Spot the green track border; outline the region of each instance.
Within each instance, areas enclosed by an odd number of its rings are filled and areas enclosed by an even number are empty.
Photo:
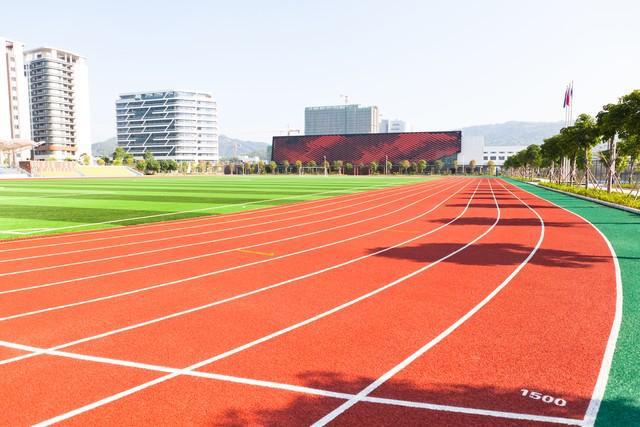
[[[616,252],[621,272],[623,297],[622,320],[606,390],[596,421],[596,426],[640,426],[640,215],[560,193],[531,184],[507,178],[502,178],[510,183],[558,205],[587,219],[607,237]]]

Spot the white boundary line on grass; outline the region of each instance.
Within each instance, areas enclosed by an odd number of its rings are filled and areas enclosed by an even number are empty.
[[[545,226],[544,221],[538,213],[519,197],[510,190],[501,184],[509,192],[522,203],[526,206],[538,217],[541,226],[539,239],[534,247],[525,260],[516,267],[508,277],[480,302],[441,333],[370,384],[349,400],[313,424],[314,427],[320,427],[326,425],[358,402],[362,400],[362,397],[367,396],[391,378],[447,337],[484,307],[488,303],[505,287],[511,282],[511,281],[533,257],[543,242],[545,233]],[[494,225],[500,220],[500,214]]]
[[[370,254],[360,256],[341,263],[308,273],[247,292],[199,306],[146,321],[113,330],[92,336],[65,343],[49,348],[50,351],[54,351],[106,337],[185,315],[230,302],[254,295],[260,293],[291,283],[311,277],[349,265],[407,244],[443,229],[452,223],[456,221],[466,213],[473,197],[473,194],[464,209],[452,220],[427,232]],[[393,225],[386,227],[386,229],[392,228],[414,220],[424,216],[433,211],[464,189],[468,186],[463,186],[449,197],[428,210],[417,216]],[[39,355],[37,353],[32,353],[25,355],[21,355],[0,361],[0,365],[4,365],[28,358]],[[478,190],[479,184],[478,184],[474,193]]]
[[[136,217],[99,222],[78,224],[68,226],[47,228],[46,231],[52,231],[65,230],[84,227],[117,223],[136,220],[178,215],[186,213],[202,212],[207,211],[242,205],[242,206],[273,201],[293,199],[295,198],[313,196],[341,191],[345,190],[344,188],[341,189],[315,193],[290,196],[278,198],[266,199],[250,202],[230,204],[218,206],[212,206],[204,208],[172,212]],[[374,186],[353,187],[346,190],[369,189],[385,188],[389,186],[372,185]],[[0,234],[6,233],[13,230],[0,230]]]
[[[617,342],[622,321],[623,295],[621,272],[617,255],[611,243],[604,233],[588,220],[579,214],[561,206],[543,197],[534,194],[519,186],[515,186],[523,191],[571,214],[582,220],[596,230],[608,247],[614,262],[616,285],[616,305],[614,318],[605,349],[600,369],[588,408],[585,414],[584,421],[584,426],[594,426],[604,395],[608,381]],[[572,197],[573,194],[556,191],[542,186],[537,187],[567,196]],[[590,200],[582,199],[587,201],[594,202]]]
[[[452,185],[393,211],[344,224],[300,234],[266,242],[197,255],[179,259],[174,259],[158,263],[150,264],[86,276],[29,286],[0,291],[0,295],[49,287],[96,278],[109,276],[188,261],[194,260],[237,251],[293,240],[342,228],[369,221],[397,213],[431,197],[455,186]],[[182,279],[170,283],[178,283],[212,275],[246,266],[254,265],[256,263],[251,263],[212,272]],[[377,208],[382,205],[378,205],[352,213],[340,215],[332,218],[313,221],[307,223],[321,222],[341,217],[352,215]],[[287,254],[259,262],[269,262],[306,251]],[[204,242],[207,244],[218,241],[235,239],[239,236],[231,236],[231,237]],[[268,230],[260,232],[252,233],[239,237],[244,237],[272,232],[273,230]],[[316,249],[344,242],[351,238],[310,249]],[[430,191],[432,188],[425,190],[400,199],[400,200],[418,194]],[[161,248],[144,252],[145,253],[157,252],[165,249]],[[281,229],[298,227],[302,224],[295,224]],[[0,321],[8,320],[12,317],[0,317]],[[362,237],[368,233],[355,236],[353,238]],[[196,244],[187,244],[179,247],[192,246]],[[125,256],[141,255],[138,253]],[[394,203],[396,199],[385,204]],[[121,256],[114,256],[109,259],[117,258]],[[88,262],[79,262],[75,264],[82,264]],[[10,274],[0,274],[1,276]]]
[[[73,417],[128,396],[157,384],[161,383],[181,375],[186,371],[193,371],[216,361],[230,356],[304,326],[326,317],[379,293],[425,271],[467,248],[486,235],[497,225],[500,217],[500,209],[492,188],[491,189],[497,210],[497,219],[490,227],[470,242],[450,253],[384,286],[317,315],[241,346],[191,365],[177,372],[171,373],[107,397],[37,424],[41,426],[50,425]],[[461,215],[440,227],[444,228],[458,219]],[[467,209],[475,194],[475,190],[467,205]]]
[[[18,350],[32,352],[42,352],[51,356],[104,364],[145,370],[162,373],[174,373],[192,377],[203,378],[225,382],[293,392],[325,397],[347,400],[355,396],[352,394],[292,384],[199,371],[191,371],[163,366],[75,353],[55,351],[47,351],[41,348],[0,341],[1,346]],[[363,401],[379,404],[437,411],[455,413],[487,416],[501,418],[556,423],[568,425],[582,425],[581,420],[559,417],[553,417],[513,412],[507,412],[430,403],[368,396]],[[39,423],[42,425],[49,425],[56,422],[50,420]]]

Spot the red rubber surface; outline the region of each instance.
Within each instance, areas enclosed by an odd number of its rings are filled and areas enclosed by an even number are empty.
[[[85,425],[238,424],[300,425],[313,423],[328,414],[446,330],[492,292],[535,252],[519,273],[483,307],[438,343],[369,393],[372,398],[393,399],[390,404],[360,401],[332,420],[337,425],[554,425],[537,417],[560,417],[566,421],[581,420],[591,399],[614,316],[616,291],[614,264],[605,241],[590,225],[549,203],[498,180],[449,178],[437,181],[236,214],[22,240],[13,244],[0,242],[0,413],[1,424],[34,424],[78,409],[63,422]],[[198,372],[233,376],[242,382],[180,375],[105,402],[101,400],[166,375],[166,369],[183,369],[199,362]],[[521,388],[566,400],[563,407],[522,396]],[[59,349],[73,354],[33,355],[20,345]],[[407,408],[406,402],[439,405],[437,409]],[[543,227],[528,203],[544,220],[544,241],[536,248]],[[430,263],[427,271],[404,278]],[[126,233],[146,233],[129,240]],[[241,251],[235,249],[257,244],[261,246]],[[269,289],[261,289],[286,280],[291,281]],[[135,244],[105,248],[134,240]],[[45,266],[39,271],[12,273]],[[160,250],[190,243],[203,244]],[[139,268],[163,261],[166,265]],[[295,386],[318,389],[311,393]],[[347,394],[339,398],[326,392]]]

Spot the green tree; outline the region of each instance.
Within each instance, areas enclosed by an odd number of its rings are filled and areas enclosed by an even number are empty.
[[[91,161],[91,157],[86,153],[82,153],[80,157],[80,161],[85,165],[89,165]]]
[[[302,166],[302,162],[300,160],[296,160],[295,163],[296,172],[300,173],[301,171]]]
[[[289,172],[290,164],[288,160],[284,160],[283,163],[283,168],[285,172],[285,174],[288,174]]]
[[[138,171],[143,172],[146,170],[146,161],[144,160],[140,160],[136,161],[135,167]]]
[[[347,174],[353,174],[353,168],[354,168],[352,163],[347,162],[345,165],[345,170]]]
[[[272,174],[275,174],[277,171],[277,164],[276,162],[272,160],[269,164],[270,168]]]
[[[493,160],[489,160],[487,164],[489,176],[495,176],[496,172],[496,168],[495,163]]]
[[[120,160],[120,164],[122,164],[122,161],[126,153],[126,152],[124,149],[124,148],[118,146],[113,153],[112,157],[114,161],[114,165],[115,163],[115,161],[119,159]]]
[[[393,163],[391,161],[387,160],[386,163],[386,169],[385,169],[387,174],[391,173],[393,168]]]
[[[150,160],[146,160],[145,172],[148,174],[153,174],[157,173],[160,169],[160,165],[159,161],[152,157],[151,158]]]
[[[423,159],[421,160],[419,160],[417,164],[417,169],[419,174],[423,174],[427,166],[427,161]]]
[[[104,166],[105,164],[105,162],[103,158],[98,158],[97,161],[96,161],[99,166]]]
[[[401,170],[403,173],[407,173],[410,166],[411,165],[409,160],[402,160],[399,165],[400,165]]]
[[[378,165],[378,163],[374,161],[371,161],[369,165],[369,174],[373,174],[377,173]]]
[[[470,171],[471,169],[471,174],[475,174],[477,164],[476,160],[472,159],[469,163]]]
[[[439,159],[434,162],[434,165],[437,172],[438,173],[442,173],[444,166],[444,162],[440,159]]]

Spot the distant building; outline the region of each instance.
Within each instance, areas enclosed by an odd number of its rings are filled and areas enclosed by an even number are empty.
[[[407,132],[409,127],[406,122],[398,119],[384,119],[380,121],[379,130],[380,133],[394,133]]]
[[[218,140],[217,106],[211,93],[182,90],[157,91],[122,94],[116,102],[117,128],[118,145],[137,157],[142,157],[145,151],[150,151],[157,159],[172,159],[178,161],[219,161]]]
[[[42,47],[25,52],[25,66],[27,74],[31,115],[31,133],[34,141],[41,143],[34,151],[36,159],[46,159],[51,157],[61,160],[68,158],[77,158],[84,153],[91,154],[91,140],[88,71],[86,58],[70,52],[54,48]]]
[[[484,137],[480,136],[465,136],[463,132],[461,150],[457,160],[460,166],[469,164],[472,160],[475,161],[477,166],[485,166],[492,160],[495,166],[502,166],[508,157],[517,153],[517,152],[527,148],[527,146],[510,146],[486,145]]]
[[[490,160],[494,162],[494,164],[498,166],[502,166],[507,158],[517,153],[518,152],[527,148],[527,146],[523,145],[517,145],[513,146],[484,146],[483,153],[483,164],[487,164]]]
[[[379,119],[378,106],[372,106],[362,107],[357,104],[346,105],[311,107],[305,108],[305,135],[357,134],[364,133],[378,133]]]
[[[17,139],[31,139],[30,116],[27,81],[24,68],[23,44],[0,37],[0,139],[4,140]]]

